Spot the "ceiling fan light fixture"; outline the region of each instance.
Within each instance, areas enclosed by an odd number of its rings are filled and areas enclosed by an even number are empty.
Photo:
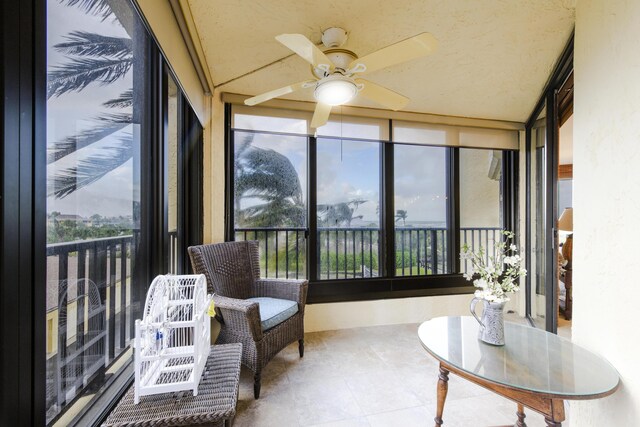
[[[336,106],[344,104],[353,99],[358,94],[358,85],[350,78],[339,74],[335,74],[325,78],[318,82],[314,94],[316,100],[327,105]]]

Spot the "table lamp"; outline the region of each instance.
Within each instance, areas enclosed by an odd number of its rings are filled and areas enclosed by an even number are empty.
[[[572,232],[573,230],[573,212],[572,208],[565,208],[558,220],[558,229],[563,231]]]

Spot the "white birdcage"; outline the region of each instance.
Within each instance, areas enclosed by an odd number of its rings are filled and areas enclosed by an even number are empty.
[[[193,396],[197,395],[198,386],[210,349],[210,322],[207,311],[211,298],[206,292],[207,288],[205,275],[159,275],[153,281],[147,293],[142,320],[135,320],[135,390],[134,403],[138,403],[141,396],[187,390],[193,390]]]

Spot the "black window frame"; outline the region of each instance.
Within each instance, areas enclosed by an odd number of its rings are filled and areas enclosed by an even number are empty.
[[[548,157],[543,170],[547,182],[545,196],[547,202],[545,212],[547,232],[545,238],[545,245],[548,250],[544,261],[546,274],[545,293],[545,313],[558,313],[558,289],[556,285],[557,271],[557,257],[555,253],[555,247],[558,237],[557,223],[558,213],[557,193],[559,146],[559,123],[564,112],[559,104],[559,91],[573,72],[575,29],[571,34],[567,43],[541,95],[525,125],[525,139],[526,143],[525,152],[525,186],[526,190],[525,199],[526,210],[525,219],[526,252],[525,265],[526,270],[531,272],[531,259],[530,255],[532,248],[531,210],[533,195],[531,191],[532,161],[532,149],[531,144],[532,130],[541,112],[545,111],[545,134]],[[531,292],[533,284],[532,275],[528,274],[525,279],[525,315],[530,325],[535,327],[536,323],[532,316]],[[545,330],[557,334],[558,320],[558,315],[545,316]]]
[[[192,267],[187,255],[187,247],[202,244],[203,234],[203,128],[199,120],[189,103],[175,74],[160,54],[161,68],[161,116],[160,121],[162,129],[162,175],[163,195],[161,209],[163,213],[163,237],[161,245],[163,249],[163,271],[168,273],[171,256],[170,238],[168,234],[168,192],[170,176],[168,164],[169,160],[168,125],[168,87],[169,77],[177,85],[177,109],[176,113],[177,127],[177,157],[176,162],[177,196],[177,239],[176,254],[177,274],[188,274],[192,272]]]
[[[3,101],[0,105],[3,145],[0,154],[0,206],[0,331],[3,343],[0,353],[0,408],[2,425],[46,425],[46,321],[46,293],[43,285],[46,281],[46,163],[47,6],[45,0],[25,0],[17,2],[1,2],[0,7],[2,14],[2,43],[0,47],[0,91]],[[140,304],[144,303],[146,289],[155,275],[164,272],[165,251],[163,242],[165,162],[163,139],[164,114],[162,110],[162,76],[166,62],[150,29],[135,1],[130,1],[147,34],[144,41],[149,74],[143,77],[151,106],[144,111],[140,150],[141,224],[135,281],[145,285],[137,287],[132,299]],[[181,179],[185,189],[178,202],[182,204],[183,247],[179,250],[185,254],[187,245],[202,244],[203,216],[203,130],[198,118],[182,95],[179,135],[184,156],[180,159]],[[74,420],[77,425],[100,425],[133,381],[132,365],[126,365],[101,391],[101,397],[82,410]],[[184,272],[190,268],[185,256],[181,263]],[[181,91],[179,80],[174,78]]]
[[[308,161],[308,181],[307,204],[308,209],[306,250],[307,254],[307,276],[309,280],[308,304],[444,295],[471,294],[476,290],[463,276],[460,272],[460,176],[458,147],[447,147],[446,166],[448,199],[447,208],[447,253],[449,274],[411,276],[392,276],[395,272],[394,149],[394,145],[422,145],[393,142],[393,121],[388,119],[390,140],[380,140],[380,200],[381,204],[380,215],[380,257],[379,262],[381,277],[327,280],[318,280],[317,193],[317,136],[307,134]],[[261,133],[260,131],[232,128],[233,106],[229,103],[225,103],[225,236],[226,241],[235,241],[234,192],[234,158],[235,154],[234,131]],[[517,236],[518,194],[518,150],[502,150],[502,159],[503,229],[513,230]],[[294,134],[299,137],[304,135]]]

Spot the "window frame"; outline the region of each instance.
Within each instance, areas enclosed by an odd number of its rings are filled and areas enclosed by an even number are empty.
[[[46,135],[47,33],[47,6],[42,0],[1,3],[3,43],[1,47],[0,88],[4,101],[1,105],[3,146],[0,156],[2,171],[0,175],[1,198],[0,225],[2,232],[0,238],[0,326],[4,344],[0,352],[0,406],[3,422],[9,425],[45,425],[46,421],[46,303],[45,283],[47,274],[46,241],[46,167],[47,139]],[[131,5],[146,33],[144,44],[148,49],[149,75],[145,75],[144,89],[149,91],[151,108],[145,110],[140,133],[141,140],[149,142],[140,146],[141,230],[135,280],[142,284],[136,288],[138,302],[145,300],[146,289],[154,275],[163,272],[162,234],[164,161],[162,141],[161,74],[165,61],[155,40],[136,3],[132,0]],[[183,129],[180,134],[188,148],[182,159],[185,185],[189,190],[182,201],[185,212],[185,245],[202,243],[202,127],[191,107],[182,110]],[[133,381],[131,366],[126,364],[100,391],[101,396],[84,409],[72,422],[83,425],[99,425]],[[21,46],[18,51],[10,47]]]
[[[395,276],[395,264],[394,145],[408,145],[427,146],[423,144],[393,142],[393,119],[388,119],[390,140],[380,140],[380,241],[380,254],[379,265],[381,277],[345,279],[328,279],[318,280],[317,189],[317,136],[307,135],[307,157],[308,167],[306,252],[308,257],[306,264],[309,287],[307,304],[444,295],[471,294],[476,289],[459,273],[454,272],[460,270],[460,175],[460,147],[446,146],[446,185],[448,194],[447,213],[447,240],[448,273],[435,275]],[[234,159],[235,153],[234,132],[248,129],[233,129],[233,104],[225,102],[225,241],[235,240],[234,195]],[[502,149],[502,164],[503,178],[501,182],[503,197],[502,209],[505,229],[515,230],[518,204],[517,200],[518,150]],[[250,130],[257,133],[261,131]]]

